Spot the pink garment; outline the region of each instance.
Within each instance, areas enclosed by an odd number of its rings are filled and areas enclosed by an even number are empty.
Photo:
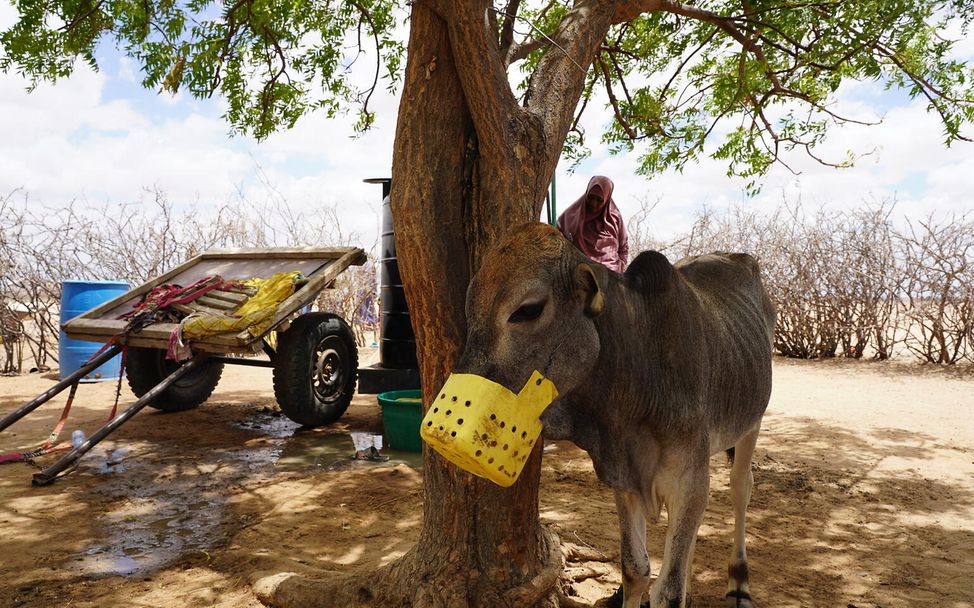
[[[590,181],[584,195],[564,211],[557,220],[557,227],[574,245],[593,261],[600,263],[617,272],[623,272],[628,262],[628,237],[621,215],[612,198],[614,183],[606,176],[593,176]],[[601,189],[605,203],[601,209],[593,214],[586,206],[586,196],[596,188]]]

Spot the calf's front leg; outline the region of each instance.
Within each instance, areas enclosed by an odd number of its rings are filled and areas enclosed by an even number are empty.
[[[651,568],[646,543],[646,515],[642,497],[632,492],[616,490],[615,498],[620,525],[621,539],[621,559],[623,598],[621,608],[640,608],[641,598],[648,588],[650,583]]]
[[[694,542],[708,502],[709,484],[708,457],[704,448],[693,454],[687,454],[686,460],[675,462],[662,471],[661,487],[666,505],[668,522],[662,563],[659,575],[652,588],[650,594],[652,608],[687,608],[687,583],[690,578],[691,559]]]

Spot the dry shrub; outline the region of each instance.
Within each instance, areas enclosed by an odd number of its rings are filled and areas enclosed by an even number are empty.
[[[359,267],[351,267],[337,279],[332,287],[321,292],[316,302],[317,309],[335,313],[347,320],[351,325],[358,346],[364,346],[372,341],[372,337],[378,332],[378,302],[377,267],[374,255],[370,254],[366,263]]]
[[[649,235],[647,217],[652,208],[645,203],[634,224],[637,242],[659,250],[675,258],[717,251],[745,251],[757,256],[761,262],[765,283],[778,315],[773,347],[781,355],[799,358],[849,357],[858,359],[868,354],[877,359],[893,358],[899,344],[924,361],[951,364],[965,358],[974,359],[974,223],[966,216],[941,219],[931,217],[898,230],[891,220],[896,202],[865,204],[853,210],[819,209],[808,213],[800,202],[780,205],[769,213],[737,205],[720,214],[704,207],[697,215],[690,231],[665,244]]]
[[[907,299],[906,314],[910,321],[904,345],[918,357],[928,362],[953,364],[964,358],[974,357],[974,223],[966,215],[939,220],[931,215],[922,221],[910,222],[906,231],[898,237],[906,271],[904,292]]]

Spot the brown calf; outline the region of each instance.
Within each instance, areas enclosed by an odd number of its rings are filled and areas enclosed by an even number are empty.
[[[746,254],[715,254],[685,259],[673,265],[657,252],[642,252],[622,275],[589,261],[553,228],[536,222],[519,228],[485,259],[467,294],[468,337],[457,371],[480,375],[517,392],[535,369],[554,382],[560,396],[542,415],[545,437],[571,440],[591,455],[599,479],[615,490],[622,540],[623,608],[637,608],[648,590],[651,607],[685,607],[695,540],[708,498],[710,456],[728,450],[736,450],[730,481],[736,532],[729,569],[728,606],[750,607],[745,544],[745,513],[752,487],[751,458],[771,389],[771,338],[775,314],[762,285],[756,260]],[[650,566],[646,543],[646,518],[655,520],[665,504],[669,522],[659,575],[650,590]]]

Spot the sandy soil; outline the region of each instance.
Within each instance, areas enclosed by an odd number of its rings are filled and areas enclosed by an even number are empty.
[[[73,475],[46,488],[32,488],[30,464],[0,466],[0,606],[258,607],[247,581],[260,572],[373,568],[397,558],[415,541],[421,522],[421,473],[417,456],[386,451],[392,460],[382,465],[350,462],[350,431],[381,432],[381,415],[373,396],[359,396],[340,423],[326,429],[303,431],[276,412],[268,369],[228,368],[214,398],[198,410],[175,415],[145,410],[90,455]],[[756,484],[749,519],[752,590],[760,606],[874,607],[973,607],[974,599],[974,372],[911,365],[846,362],[775,362],[775,390],[754,464]],[[579,599],[595,603],[618,585],[618,535],[611,493],[598,484],[586,454],[560,441],[545,447],[541,513],[566,542],[592,548],[609,560],[570,564]],[[694,607],[721,607],[732,519],[725,462],[714,458],[710,505],[695,556]],[[0,435],[0,452],[31,448],[47,435],[61,411],[59,400]],[[107,414],[115,387],[106,383],[83,386],[66,433],[78,427],[90,433]],[[0,378],[0,415],[10,411],[54,383],[53,375]],[[659,558],[664,522],[650,527],[650,553]]]

